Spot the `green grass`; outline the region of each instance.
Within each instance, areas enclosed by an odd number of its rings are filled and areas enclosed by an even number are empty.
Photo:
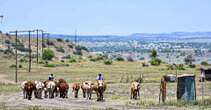
[[[18,73],[18,78],[19,82],[26,80],[40,80],[42,81],[47,80],[49,74],[54,73],[56,79],[63,78],[69,82],[69,83],[78,82],[89,80],[95,81],[96,76],[100,72],[104,73],[105,79],[107,83],[107,88],[105,97],[107,101],[113,101],[122,102],[126,105],[131,106],[145,107],[158,106],[158,107],[163,106],[169,106],[179,108],[183,108],[183,102],[176,102],[176,83],[167,83],[167,104],[158,104],[158,96],[159,92],[160,80],[163,75],[170,74],[174,74],[177,72],[174,70],[168,70],[167,64],[161,64],[160,66],[156,66],[142,67],[142,62],[123,62],[113,61],[112,65],[105,65],[103,61],[91,62],[93,61],[84,61],[72,63],[69,62],[68,58],[64,63],[70,66],[66,66],[59,61],[49,61],[49,64],[57,65],[51,68],[42,66],[45,64],[39,64],[33,63],[32,66],[31,73],[28,72],[28,63],[26,62],[18,63],[24,66],[23,68],[19,68]],[[206,106],[210,107],[210,105],[204,105],[200,104],[201,90],[201,85],[198,81],[200,74],[199,70],[200,66],[196,64],[196,68],[189,68],[188,66],[184,66],[185,70],[178,70],[177,73],[179,74],[188,73],[192,73],[196,74],[197,94],[198,104],[194,105],[192,104],[186,106],[189,108],[201,108],[202,106]],[[2,74],[7,76],[6,78],[10,80],[14,80],[15,68],[10,68],[9,66],[15,63],[14,59],[10,59],[2,58],[0,61],[0,75]],[[143,83],[141,83],[141,95],[140,100],[134,101],[130,99],[130,92],[129,88],[131,82],[140,76],[141,73],[143,76]],[[20,91],[19,85],[8,85],[0,84],[0,92],[13,92]],[[210,81],[205,83],[207,83],[206,90],[211,91]],[[32,107],[31,110],[41,110],[46,108]],[[211,96],[211,92],[206,92],[207,97]],[[210,104],[209,100],[205,102]]]
[[[12,84],[0,84],[0,93],[3,92],[16,92],[21,90],[20,87],[20,85]]]

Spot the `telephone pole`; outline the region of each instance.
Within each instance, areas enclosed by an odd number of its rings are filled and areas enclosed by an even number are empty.
[[[75,30],[75,46],[77,46],[77,30]]]
[[[39,55],[39,51],[38,53],[39,49],[39,32],[41,32],[42,38],[42,53],[43,51],[43,30],[39,29],[37,29],[33,31],[36,31],[36,35],[37,43],[36,41],[37,51],[37,63],[38,65]]]
[[[16,43],[15,48],[15,52],[16,64],[15,77],[15,81],[17,84],[18,80],[18,59],[17,50],[18,42],[17,44],[18,38],[18,31],[16,30],[17,31],[12,31],[8,33],[15,33],[15,43],[16,41],[15,45]]]

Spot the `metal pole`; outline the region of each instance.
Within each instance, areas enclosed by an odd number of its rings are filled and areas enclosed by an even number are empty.
[[[41,47],[42,51],[42,57],[43,55],[43,51],[44,41],[44,37],[43,39],[44,35],[43,30],[42,32],[42,49]]]
[[[30,37],[31,31],[28,31],[29,33],[28,32],[29,36],[28,34],[29,40],[29,70],[27,71],[31,72],[31,35]]]
[[[77,46],[77,30],[75,30],[75,46]]]
[[[18,44],[17,46],[17,41],[18,39],[17,38],[18,34],[17,36],[18,32],[17,29],[15,33],[16,39],[16,51],[15,49],[16,57],[16,67],[15,76],[15,80],[16,84],[18,81],[17,77],[18,71],[18,61],[17,48]]]
[[[40,30],[36,30],[37,32],[37,65],[38,63],[38,46],[39,48],[38,39],[39,36],[38,33],[39,35],[38,31]]]

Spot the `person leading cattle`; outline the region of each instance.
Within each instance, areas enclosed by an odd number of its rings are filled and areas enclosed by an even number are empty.
[[[53,81],[54,79],[54,75],[52,74],[50,74],[48,78],[49,81]]]
[[[97,80],[104,80],[104,78],[102,74],[103,73],[99,73],[96,79]]]

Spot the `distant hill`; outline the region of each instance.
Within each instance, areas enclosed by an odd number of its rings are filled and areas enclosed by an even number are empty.
[[[58,39],[51,39],[47,40],[45,37],[43,47],[44,49],[49,48],[54,51],[55,55],[55,58],[60,59],[61,59],[70,55],[76,54],[79,55],[85,56],[89,56],[89,53],[87,48],[83,46],[77,45],[76,45],[72,42],[70,40]],[[0,52],[2,52],[10,54],[14,54],[15,52],[16,45],[15,42],[15,36],[8,35],[2,34],[0,34]],[[22,56],[28,55],[29,50],[28,45],[28,37],[24,36],[18,36],[18,45],[17,47],[19,56],[20,55],[24,55]],[[36,38],[32,36],[31,41],[31,45],[32,55],[35,55],[37,47]],[[41,38],[39,38],[39,54],[41,54],[42,46]]]
[[[78,34],[77,39],[79,41],[126,41],[130,40],[147,41],[154,41],[171,40],[179,40],[196,39],[211,39],[211,32],[173,32],[171,33],[136,33],[129,35],[125,36],[115,35],[81,35],[83,36],[79,35]],[[75,40],[75,36],[73,35],[64,35],[56,34],[52,34],[51,33],[50,38],[60,38],[69,39],[73,41]]]

